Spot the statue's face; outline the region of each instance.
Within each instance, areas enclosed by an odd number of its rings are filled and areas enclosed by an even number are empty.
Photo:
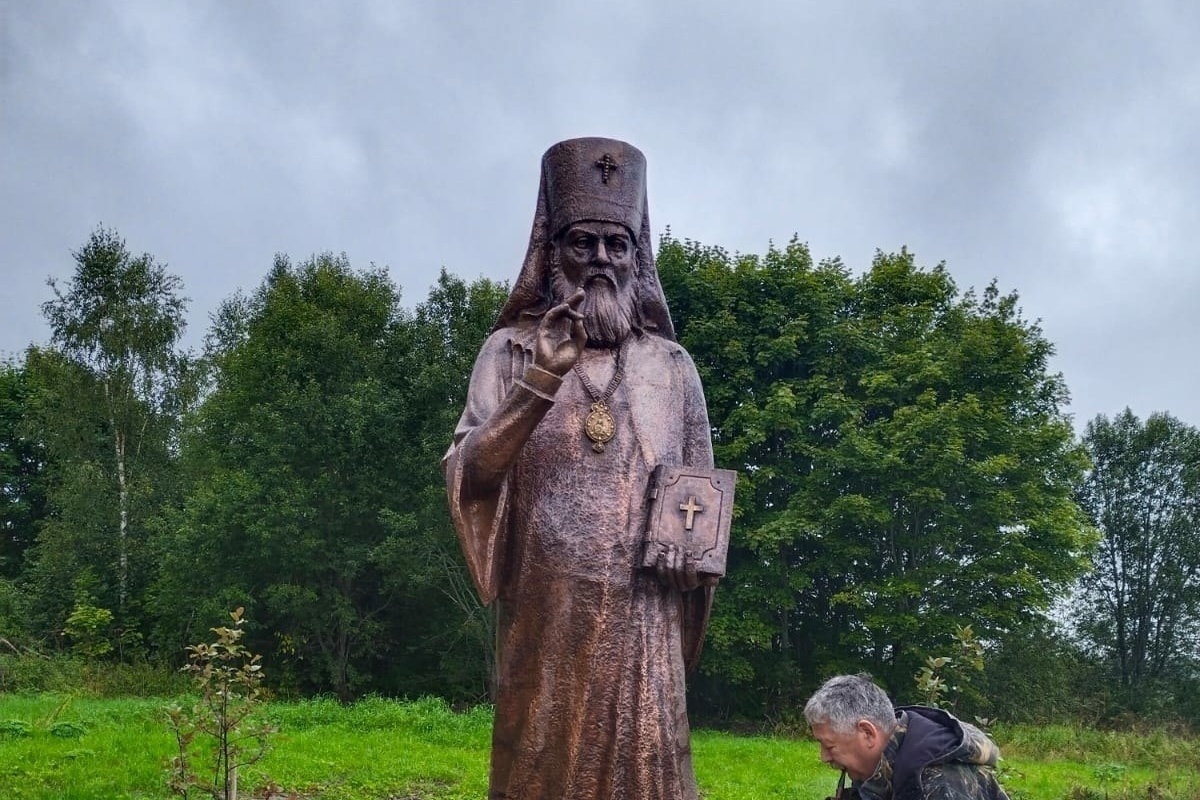
[[[636,254],[629,231],[620,224],[586,221],[571,225],[554,242],[554,267],[551,290],[559,303],[581,287],[586,294],[578,308],[582,316],[589,344],[596,346],[617,346],[629,335],[635,320],[635,286]]]
[[[629,231],[622,225],[603,222],[584,221],[570,225],[558,239],[555,245],[558,256],[558,263],[565,278],[576,287],[589,288],[588,283],[607,278],[615,289],[624,289],[630,282],[636,266],[636,253]]]

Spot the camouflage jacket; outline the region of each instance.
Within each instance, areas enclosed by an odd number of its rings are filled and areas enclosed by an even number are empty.
[[[866,781],[854,783],[853,792],[846,795],[864,800],[1009,800],[993,773],[999,757],[998,748],[981,730],[938,709],[918,706],[897,708],[898,726],[884,750],[881,762],[874,775]]]

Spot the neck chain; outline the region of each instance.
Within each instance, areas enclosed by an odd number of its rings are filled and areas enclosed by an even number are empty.
[[[609,409],[608,403],[624,376],[622,361],[625,345],[623,342],[616,354],[616,363],[614,373],[603,393],[598,392],[579,361],[572,366],[592,400],[590,412],[585,421],[584,429],[587,436],[593,443],[592,447],[595,452],[602,453],[605,449],[605,445],[615,436],[615,421]]]

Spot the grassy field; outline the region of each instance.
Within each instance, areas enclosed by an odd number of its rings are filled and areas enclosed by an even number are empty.
[[[485,797],[491,714],[483,708],[457,714],[435,699],[406,703],[372,698],[347,707],[330,700],[267,704],[263,712],[278,729],[269,755],[242,776],[243,796],[266,797],[270,786],[319,800],[479,800]],[[58,694],[22,695],[0,695],[0,798],[7,800],[109,800],[167,798],[167,762],[174,753],[174,739],[165,721],[166,700],[95,700]],[[995,733],[1005,755],[1002,779],[1015,800],[1123,800],[1200,800],[1200,742],[1161,734],[1109,734],[1070,728],[1000,728]],[[708,730],[694,733],[695,766],[705,800],[820,800],[832,793],[837,775],[819,763],[815,743],[802,739],[737,736]]]

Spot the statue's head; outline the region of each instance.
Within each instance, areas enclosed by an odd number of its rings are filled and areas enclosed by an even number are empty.
[[[586,290],[581,309],[589,343],[595,346],[615,346],[625,339],[634,327],[640,327],[635,301],[635,283],[638,267],[636,231],[640,231],[645,205],[645,159],[641,152],[627,144],[610,139],[573,139],[552,146],[542,158],[550,225],[554,233],[550,243],[550,286],[553,302],[560,302],[579,288]]]
[[[536,316],[582,287],[586,296],[581,308],[590,344],[613,346],[621,341],[633,330],[647,329],[672,339],[674,335],[653,262],[646,199],[646,159],[638,149],[622,141],[600,138],[582,138],[563,141],[549,148],[543,156],[538,203],[525,264],[496,326],[519,324],[522,315]]]

